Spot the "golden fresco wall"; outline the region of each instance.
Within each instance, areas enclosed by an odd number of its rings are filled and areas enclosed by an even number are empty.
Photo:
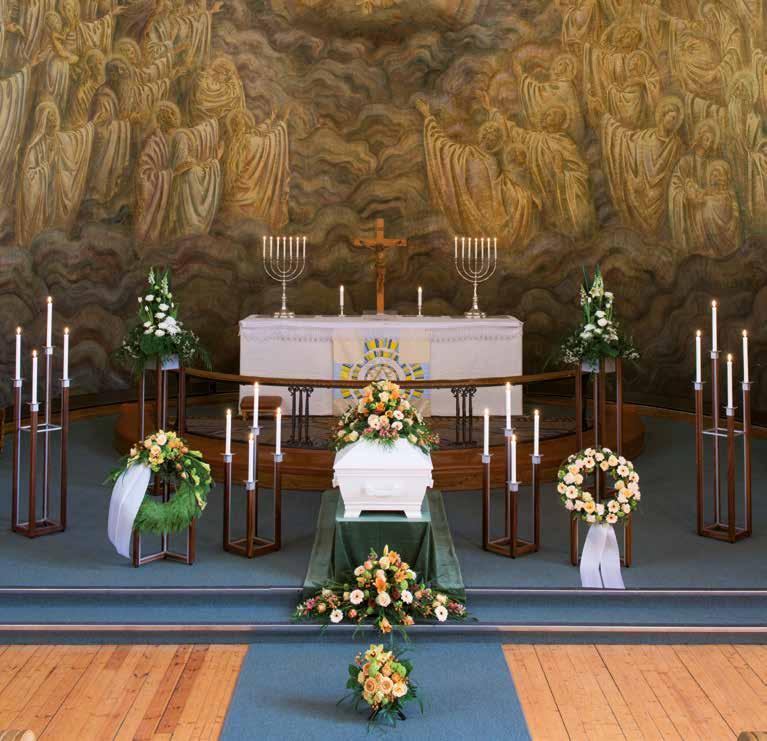
[[[766,381],[767,247],[767,61],[761,0],[563,0],[559,3],[497,0],[0,0],[0,332],[9,339],[17,322],[28,326],[31,339],[42,326],[42,298],[50,292],[73,331],[73,357],[80,390],[120,387],[128,378],[108,360],[134,310],[136,294],[149,265],[170,265],[188,323],[204,337],[221,369],[237,367],[237,319],[274,308],[278,290],[264,278],[258,246],[264,233],[307,234],[310,269],[290,297],[302,313],[335,313],[337,284],[347,285],[347,311],[374,307],[374,276],[365,257],[350,248],[382,216],[388,235],[406,237],[409,245],[389,255],[387,306],[413,312],[416,285],[423,285],[426,313],[461,313],[469,302],[469,287],[460,284],[450,260],[453,234],[497,236],[501,253],[499,271],[483,289],[484,308],[526,321],[525,369],[540,369],[575,318],[573,309],[581,266],[600,262],[644,357],[631,379],[631,391],[652,402],[683,404],[688,401],[693,329],[704,325],[709,299],[720,300],[727,348],[744,326],[752,333],[753,378]],[[11,342],[0,347],[3,375],[10,376]],[[767,411],[767,391],[757,391],[760,409]]]

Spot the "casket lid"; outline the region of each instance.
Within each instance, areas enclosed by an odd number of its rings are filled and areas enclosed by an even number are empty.
[[[431,456],[405,440],[399,438],[391,447],[372,441],[362,439],[345,447],[335,455],[334,470],[351,470],[379,468],[386,469],[396,466],[396,470],[432,470]]]

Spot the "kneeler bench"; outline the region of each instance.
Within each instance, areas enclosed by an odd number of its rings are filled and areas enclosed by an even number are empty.
[[[259,414],[266,413],[272,416],[277,408],[282,405],[283,398],[277,395],[271,396],[260,395],[259,400]],[[253,403],[254,397],[251,395],[242,397],[240,405],[240,412],[243,419],[247,420],[253,418]]]

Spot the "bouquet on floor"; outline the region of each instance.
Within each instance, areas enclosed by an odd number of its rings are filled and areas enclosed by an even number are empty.
[[[391,651],[385,651],[383,645],[372,644],[364,654],[358,654],[353,664],[348,667],[349,676],[346,687],[352,692],[340,700],[339,704],[350,698],[356,710],[365,705],[370,711],[368,719],[369,723],[381,722],[392,726],[396,725],[397,720],[405,720],[404,707],[407,702],[418,701],[423,713],[423,707],[417,693],[417,687],[413,682],[411,677],[413,669],[412,664],[401,656],[397,656]]]
[[[584,280],[580,290],[580,305],[582,309],[582,320],[580,326],[565,340],[560,351],[562,361],[570,365],[582,362],[597,362],[603,358],[621,358],[627,360],[635,360],[639,358],[639,354],[631,339],[625,336],[614,314],[614,295],[606,290],[601,272],[597,265],[593,279],[590,280],[584,269]]]
[[[330,446],[337,451],[362,438],[390,446],[400,439],[406,440],[428,454],[432,450],[436,448],[439,442],[439,436],[432,431],[418,410],[403,395],[398,385],[390,381],[383,380],[374,382],[362,390],[362,396],[358,402],[347,409],[338,421],[336,431]]]
[[[134,528],[142,532],[163,534],[179,532],[188,528],[194,518],[199,518],[206,506],[208,494],[213,484],[210,465],[204,461],[201,452],[189,449],[185,442],[176,432],[160,430],[131,448],[119,467],[112,471],[107,482],[115,483],[129,469],[135,466],[146,466],[164,483],[168,484],[175,489],[175,494],[166,502],[162,502],[148,495],[144,497],[134,522]]]
[[[137,374],[141,373],[148,364],[158,361],[164,364],[177,356],[181,365],[189,365],[195,360],[199,360],[207,369],[211,367],[209,354],[201,345],[199,337],[193,332],[185,328],[183,324],[178,318],[178,308],[173,299],[173,295],[170,289],[170,274],[168,270],[157,274],[153,268],[149,272],[146,293],[138,298],[139,307],[137,324],[131,329],[116,352],[117,358],[133,366]]]
[[[406,635],[406,628],[414,624],[416,618],[429,619],[444,623],[448,620],[464,620],[468,615],[465,604],[418,581],[416,574],[397,552],[385,546],[380,558],[374,550],[370,551],[369,558],[354,570],[354,581],[340,584],[329,582],[312,597],[297,605],[292,618],[296,621],[316,620],[327,624],[352,623],[358,625],[373,623],[382,634],[390,634],[395,628]]]

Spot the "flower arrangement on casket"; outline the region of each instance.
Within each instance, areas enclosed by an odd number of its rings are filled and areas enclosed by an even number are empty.
[[[603,524],[613,525],[629,516],[637,507],[641,498],[639,486],[639,476],[632,463],[622,456],[617,456],[608,448],[587,448],[579,453],[569,456],[560,468],[557,475],[557,490],[566,509],[590,525]],[[600,470],[604,473],[606,479],[612,479],[612,497],[596,502],[591,492],[583,488],[585,477]]]
[[[197,358],[208,370],[211,366],[209,354],[202,346],[198,336],[190,330],[186,329],[178,317],[178,308],[173,299],[173,295],[170,289],[170,274],[168,270],[157,274],[153,268],[149,271],[146,293],[138,298],[139,307],[138,322],[129,332],[116,352],[118,359],[132,366],[137,374],[141,373],[150,362],[158,361],[164,363],[177,356],[182,365],[189,365]]]
[[[584,362],[594,363],[603,358],[621,358],[627,360],[635,360],[639,358],[639,354],[632,341],[624,335],[621,327],[614,314],[614,295],[606,290],[601,272],[598,266],[591,281],[584,269],[584,279],[580,291],[580,305],[582,309],[582,320],[580,325],[565,341],[559,350],[563,363],[573,364]]]
[[[383,380],[374,382],[363,389],[361,397],[357,403],[350,406],[339,419],[331,447],[337,451],[361,439],[371,440],[391,447],[399,439],[406,440],[427,454],[438,446],[439,438],[424,420],[421,414],[403,395],[398,385],[390,381]]]
[[[465,605],[443,593],[434,590],[426,584],[418,582],[416,574],[397,552],[385,546],[381,556],[371,549],[369,558],[354,570],[354,579],[346,583],[329,582],[312,597],[296,606],[293,617],[295,621],[316,620],[326,624],[348,622],[360,625],[371,622],[384,634],[391,633],[394,628],[406,634],[406,628],[414,624],[416,618],[431,619],[441,622],[465,619],[468,615]]]
[[[346,686],[352,692],[338,702],[340,703],[350,698],[355,709],[366,706],[370,709],[368,720],[370,724],[378,722],[394,726],[398,720],[405,720],[404,707],[408,702],[417,701],[423,710],[417,687],[412,680],[413,664],[401,655],[397,656],[393,651],[386,651],[381,644],[371,644],[366,653],[357,655],[353,664],[348,667],[349,676]]]
[[[162,480],[175,488],[175,493],[165,504],[149,495],[144,497],[132,527],[141,532],[160,534],[179,532],[189,527],[193,519],[199,518],[206,506],[208,494],[213,484],[210,465],[204,461],[201,452],[189,449],[184,440],[174,432],[160,430],[133,447],[120,466],[109,475],[108,481],[114,483],[133,465],[146,465]]]

